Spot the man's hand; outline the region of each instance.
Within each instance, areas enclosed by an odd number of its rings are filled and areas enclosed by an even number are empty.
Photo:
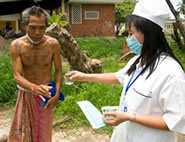
[[[59,96],[57,95],[56,95],[52,97],[48,100],[47,106],[46,104],[45,108],[48,108],[53,109],[57,104],[59,100]]]
[[[51,88],[51,86],[43,85],[34,85],[31,89],[31,90],[34,94],[39,95],[46,97],[51,98],[51,93],[50,95],[49,91]]]

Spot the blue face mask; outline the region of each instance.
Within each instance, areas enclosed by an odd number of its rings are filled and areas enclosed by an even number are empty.
[[[127,44],[130,49],[133,53],[137,55],[141,54],[142,46],[142,45],[134,36],[130,36],[126,39],[127,43]]]

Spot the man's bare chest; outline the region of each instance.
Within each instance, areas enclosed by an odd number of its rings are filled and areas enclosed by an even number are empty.
[[[28,66],[26,67],[33,66],[31,67],[38,66],[46,66],[51,64],[52,60],[52,51],[51,49],[47,47],[35,48],[36,49],[30,48],[25,48],[25,47],[21,49],[20,55],[23,66]]]

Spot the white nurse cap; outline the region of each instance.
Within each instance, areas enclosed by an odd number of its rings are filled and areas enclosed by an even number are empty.
[[[132,14],[143,17],[157,24],[162,28],[164,29],[165,24],[166,20],[170,18],[174,18],[172,13],[169,8],[169,7],[166,2],[166,0],[139,0],[136,4],[135,8]],[[182,3],[182,0],[170,0],[176,10],[179,8]]]

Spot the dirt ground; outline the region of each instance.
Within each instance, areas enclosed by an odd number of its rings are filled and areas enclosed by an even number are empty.
[[[53,132],[52,141],[55,142],[109,142],[110,138],[107,134],[101,134],[97,133],[90,128],[86,128],[82,127],[84,128],[73,129],[69,129],[61,130],[63,129],[57,130],[54,129]],[[9,131],[12,117],[13,113],[13,110],[11,109],[4,109],[0,108],[0,138],[4,137],[3,136],[3,135],[7,135]],[[178,141],[176,142],[185,142],[185,135],[178,135]],[[1,141],[0,139],[0,142],[4,142],[5,141]]]
[[[57,130],[54,129],[53,132],[52,141],[55,142],[109,142],[109,136],[105,134],[101,134],[97,133],[90,128],[86,128],[82,127],[84,128],[73,129],[69,129],[61,130],[63,129]],[[0,108],[0,138],[1,138],[7,135],[9,131],[12,117],[13,115],[13,110],[11,109],[4,109]],[[0,139],[0,142],[4,142],[5,141],[1,141]]]

